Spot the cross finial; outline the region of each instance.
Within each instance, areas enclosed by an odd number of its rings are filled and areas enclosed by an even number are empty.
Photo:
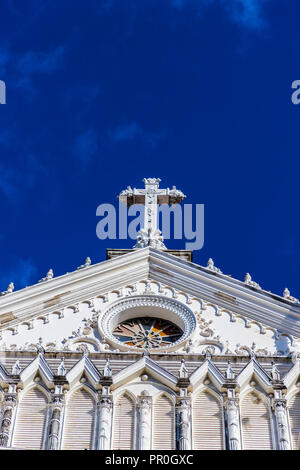
[[[134,248],[142,248],[149,246],[159,249],[164,249],[166,248],[163,241],[163,237],[158,227],[158,204],[176,204],[181,202],[186,196],[174,186],[171,190],[169,188],[163,189],[159,189],[159,184],[161,180],[158,178],[144,178],[143,181],[145,185],[145,189],[133,189],[129,186],[118,196],[121,202],[126,204],[128,207],[134,204],[141,204],[145,205],[144,222],[144,226],[140,231],[137,238],[137,242]]]

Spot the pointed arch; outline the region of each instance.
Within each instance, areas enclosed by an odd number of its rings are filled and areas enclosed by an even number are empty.
[[[16,420],[13,437],[13,447],[24,449],[29,449],[38,450],[43,449],[45,445],[46,435],[48,408],[48,400],[44,391],[39,386],[34,386],[24,393],[19,402],[16,413]]]
[[[241,417],[242,431],[243,449],[248,450],[270,450],[273,448],[272,439],[272,431],[270,409],[265,399],[261,394],[254,391],[251,391],[245,395],[241,402]]]
[[[175,409],[174,403],[170,396],[166,393],[161,393],[155,401],[153,411],[153,450],[174,450],[176,447]]]
[[[131,396],[126,392],[119,396],[117,400],[114,404],[113,429],[113,444],[112,448],[115,450],[130,450],[134,449],[135,420],[135,405],[133,400]]]
[[[220,450],[225,448],[224,437],[224,428],[223,409],[219,399],[214,394],[207,390],[202,390],[195,397],[192,404],[192,425],[193,445],[193,449],[198,450]]]
[[[94,435],[95,421],[96,407],[95,401],[93,396],[87,387],[79,387],[74,390],[68,399],[66,406],[66,412],[63,433],[63,449],[68,450],[89,450],[93,449]]]
[[[300,448],[300,392],[299,392],[293,396],[290,400],[288,409],[289,413],[289,420],[291,433],[292,447],[293,450],[299,450]]]

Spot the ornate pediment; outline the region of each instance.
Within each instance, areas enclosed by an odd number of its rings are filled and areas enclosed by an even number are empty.
[[[298,304],[283,298],[277,298],[252,285],[248,278],[243,282],[232,279],[213,268],[212,261],[204,268],[153,248],[143,248],[96,265],[87,264],[73,272],[57,278],[52,277],[26,289],[9,293],[0,298],[0,317],[1,349],[13,351],[25,350],[34,352],[45,351],[78,351],[83,353],[136,350],[140,347],[144,347],[143,342],[159,346],[161,351],[174,351],[185,354],[240,355],[250,356],[254,354],[258,356],[278,355],[285,356],[297,353],[300,346],[300,321]],[[116,333],[121,322],[148,317],[147,321],[140,328],[137,322],[132,326],[133,330],[124,344],[119,340],[124,332]],[[169,325],[169,338],[163,338],[154,324],[149,337],[148,318],[165,320]]]

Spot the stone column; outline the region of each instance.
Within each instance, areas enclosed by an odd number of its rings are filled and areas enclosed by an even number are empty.
[[[178,429],[179,438],[178,442],[179,450],[191,450],[191,428],[190,424],[191,420],[190,406],[190,402],[189,398],[180,398],[176,405]]]
[[[98,405],[99,409],[99,450],[109,450],[110,448],[111,421],[112,399],[111,397],[102,395],[99,399]]]
[[[225,402],[225,406],[227,417],[227,426],[228,436],[229,450],[241,450],[241,436],[240,423],[239,404],[239,400],[236,398],[228,398]]]
[[[139,418],[138,441],[138,450],[150,450],[151,446],[151,412],[152,404],[150,396],[143,395],[139,399]]]
[[[63,405],[63,395],[55,395],[51,404],[51,415],[49,428],[48,439],[48,450],[58,450],[60,442],[60,434],[62,417]]]
[[[289,433],[288,424],[286,405],[286,399],[273,399],[273,409],[275,414],[276,420],[277,431],[279,450],[291,450],[291,445]]]
[[[10,435],[11,430],[11,426],[13,414],[14,409],[16,405],[16,393],[5,393],[4,399],[3,414],[1,426],[0,431],[0,447],[7,447]]]

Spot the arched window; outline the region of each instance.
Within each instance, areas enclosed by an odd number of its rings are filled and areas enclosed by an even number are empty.
[[[300,395],[298,392],[291,400],[289,407],[289,416],[290,426],[292,441],[292,446],[293,450],[300,450]]]
[[[126,395],[122,395],[114,405],[113,432],[113,450],[130,450],[134,448],[134,403],[130,397]]]
[[[241,407],[242,427],[243,449],[250,450],[272,450],[272,438],[271,421],[269,409],[259,394],[251,392],[242,400]]]
[[[47,411],[47,399],[44,393],[38,388],[33,388],[23,396],[18,406],[12,446],[23,449],[31,449],[38,450],[43,448],[45,438]]]
[[[175,413],[174,406],[170,398],[165,395],[161,395],[156,401],[154,405],[153,422],[153,444],[152,448],[155,450],[172,450],[176,448],[176,444],[175,439],[176,436],[175,431]]]
[[[95,402],[91,394],[86,389],[82,388],[73,393],[67,402],[64,428],[63,449],[70,450],[79,450],[86,449],[88,450],[93,449],[94,423],[95,423]]]
[[[192,411],[193,415],[193,425],[192,429],[193,439],[193,449],[198,450],[206,450],[210,449],[217,450],[224,449],[224,429],[221,404],[219,402],[213,395],[207,392],[202,392],[197,395],[193,403]]]

